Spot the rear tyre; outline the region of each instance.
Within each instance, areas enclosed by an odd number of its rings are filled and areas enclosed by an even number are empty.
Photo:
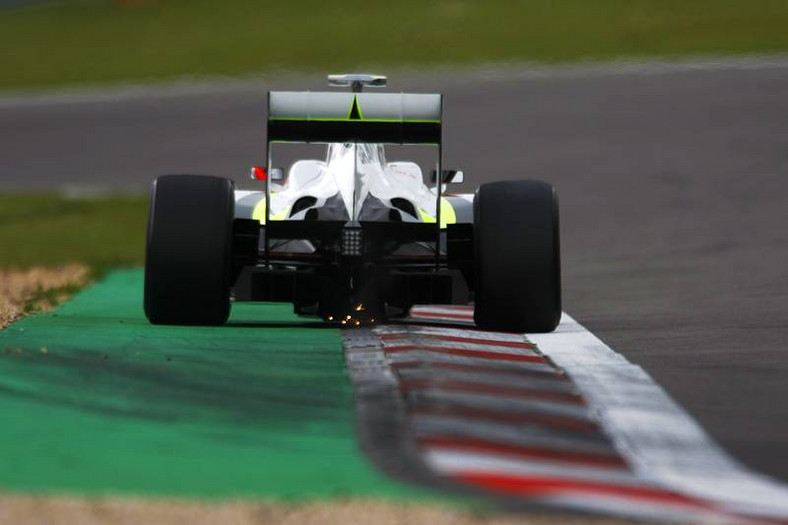
[[[234,215],[234,183],[227,179],[209,176],[187,175],[163,175],[155,180],[152,188],[146,249],[144,299],[145,314],[151,323],[181,325],[221,325],[227,320],[230,310],[231,265],[232,257],[232,226]]]
[[[512,332],[549,332],[554,330],[560,321],[561,303],[559,220],[557,196],[552,186],[542,181],[508,181],[485,184],[478,189],[474,202],[474,260],[475,322],[482,329]]]

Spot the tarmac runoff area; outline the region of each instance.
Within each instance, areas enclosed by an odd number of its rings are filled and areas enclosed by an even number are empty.
[[[301,320],[281,306],[235,306],[229,326],[218,328],[157,327],[149,325],[142,312],[142,270],[116,271],[54,310],[23,318],[0,331],[0,411],[4,430],[0,435],[0,487],[6,492],[37,495],[50,494],[114,495],[213,499],[268,498],[293,502],[358,496],[418,499],[419,494],[375,471],[356,449],[352,394],[342,353],[339,332],[321,323]]]

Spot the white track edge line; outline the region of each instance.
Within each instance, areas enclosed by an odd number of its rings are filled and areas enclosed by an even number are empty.
[[[718,503],[733,511],[757,516],[785,518],[788,514],[788,486],[766,476],[750,471],[735,460],[716,444],[689,414],[683,409],[641,368],[614,351],[565,312],[558,329],[549,334],[527,334],[528,338],[558,366],[564,369],[588,401],[591,408],[599,417],[600,423],[622,455],[639,475],[669,489]]]

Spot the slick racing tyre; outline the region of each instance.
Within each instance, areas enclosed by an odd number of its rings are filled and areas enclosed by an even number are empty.
[[[475,322],[482,329],[511,332],[551,332],[558,326],[561,314],[561,297],[559,219],[557,196],[552,186],[544,182],[530,180],[497,182],[485,184],[478,189],[474,202],[474,262]]]
[[[144,310],[149,321],[154,324],[195,325],[221,325],[227,320],[230,310],[231,265],[232,257],[232,227],[234,215],[234,182],[223,178],[193,175],[167,175],[156,178],[152,188],[146,247],[144,295]]]

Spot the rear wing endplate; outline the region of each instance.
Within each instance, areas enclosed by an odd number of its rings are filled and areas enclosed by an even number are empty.
[[[441,144],[442,98],[440,94],[301,92],[300,92],[269,92],[268,142],[328,143],[355,142],[393,144]]]

